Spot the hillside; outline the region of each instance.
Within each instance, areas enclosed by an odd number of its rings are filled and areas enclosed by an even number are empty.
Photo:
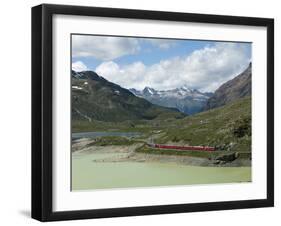
[[[168,128],[164,130],[155,142],[167,144],[172,143],[178,143],[188,145],[199,145],[214,146],[219,150],[225,150],[243,152],[251,152],[251,97],[245,97],[224,106],[204,112],[182,119],[177,121],[178,127]]]
[[[140,120],[142,119],[149,120],[157,118],[181,118],[185,116],[176,109],[172,108],[161,107],[153,104],[142,98],[137,97],[128,90],[123,88],[116,84],[110,82],[92,71],[88,71],[78,72],[72,71],[72,120],[85,121],[90,122],[94,120],[100,121],[117,122],[129,120]]]
[[[245,71],[244,71],[233,79],[227,82],[222,85],[217,89],[212,97],[208,100],[204,109],[206,110],[222,106],[226,104],[246,96],[251,96],[251,85],[252,69],[251,62]]]

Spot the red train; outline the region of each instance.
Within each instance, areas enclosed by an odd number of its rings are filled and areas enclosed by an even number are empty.
[[[181,146],[169,145],[153,144],[148,145],[155,148],[165,149],[169,149],[182,150],[188,150],[205,151],[215,151],[215,147],[205,146]]]

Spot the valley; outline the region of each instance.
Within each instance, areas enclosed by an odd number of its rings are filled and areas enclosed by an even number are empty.
[[[251,112],[251,98],[247,97],[223,107],[200,113],[196,115],[187,117],[181,119],[149,120],[128,121],[121,123],[112,123],[108,122],[98,123],[93,122],[85,124],[77,121],[73,124],[73,132],[86,131],[104,131],[100,137],[89,137],[85,136],[93,146],[107,146],[123,144],[126,145],[138,144],[138,148],[134,151],[141,153],[151,154],[178,155],[205,158],[209,160],[209,165],[218,166],[227,166],[232,164],[217,164],[216,157],[227,154],[240,153],[240,159],[246,159],[250,160],[251,156],[251,122],[250,118]],[[169,144],[187,146],[187,145],[198,146],[210,146],[215,147],[216,152],[196,151],[183,151],[167,150],[163,151],[152,148],[147,145],[152,142],[162,144]],[[250,161],[239,162],[238,159],[236,166],[243,165],[250,165]],[[129,134],[126,136],[122,135]]]

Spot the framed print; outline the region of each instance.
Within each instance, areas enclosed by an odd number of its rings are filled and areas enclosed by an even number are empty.
[[[43,4],[32,8],[32,217],[41,221],[47,221],[127,216],[264,207],[274,206],[274,19],[152,11]]]

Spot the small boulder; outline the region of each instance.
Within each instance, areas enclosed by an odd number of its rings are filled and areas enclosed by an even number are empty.
[[[234,153],[224,154],[217,157],[214,159],[217,160],[227,162],[231,162],[238,158],[239,157],[239,153],[237,152]]]
[[[220,164],[221,161],[220,160],[216,160],[212,163],[216,165]]]

